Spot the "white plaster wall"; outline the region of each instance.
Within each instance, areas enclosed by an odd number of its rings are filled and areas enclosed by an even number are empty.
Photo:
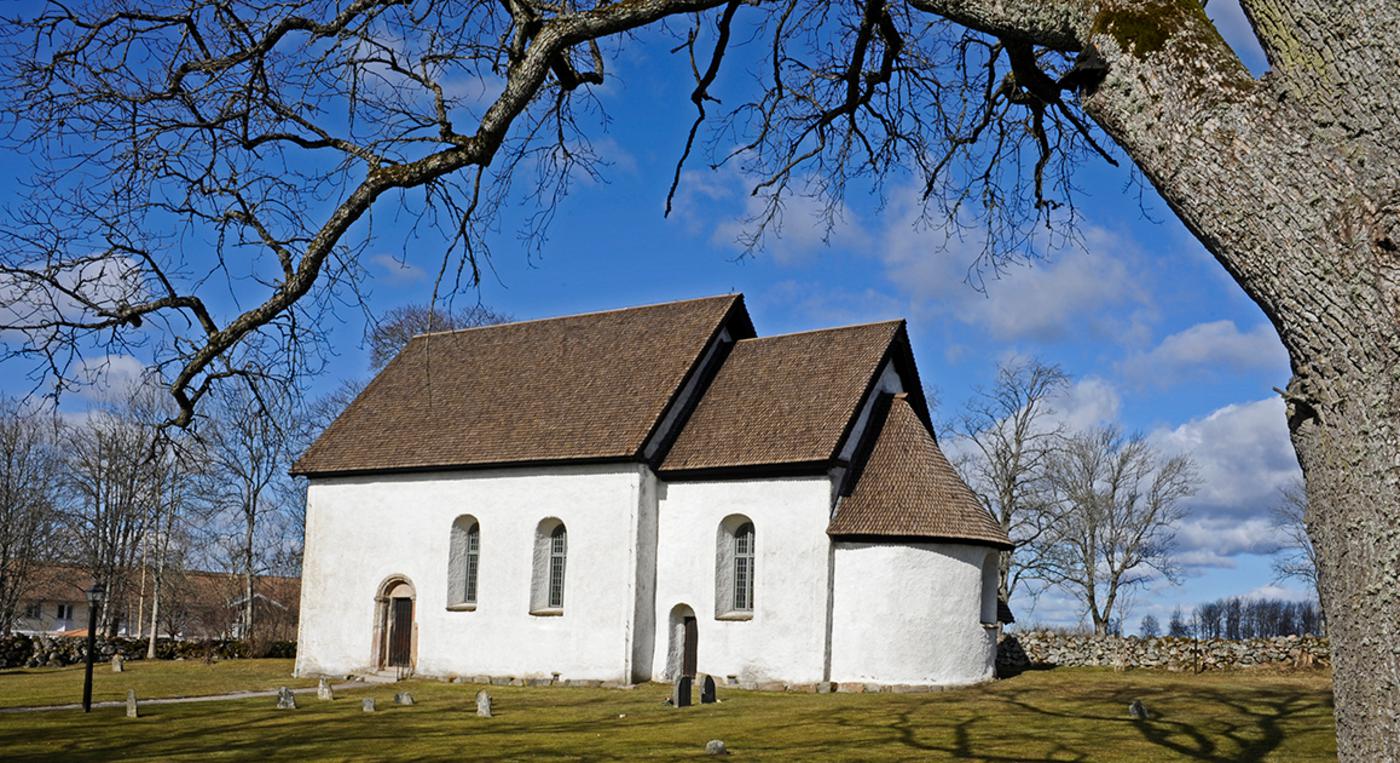
[[[895,367],[893,361],[887,361],[881,370],[876,382],[862,404],[856,421],[839,451],[838,460],[843,463],[848,463],[852,460],[869,424],[874,405],[882,394],[896,394],[906,391],[903,381]],[[834,511],[836,501],[849,467],[845,466],[836,466],[829,470],[831,481],[831,492],[829,509]]]
[[[655,641],[652,666],[652,679],[667,680],[667,658],[671,645],[670,612],[679,604],[688,605],[697,614],[697,670],[718,676],[738,676],[741,681],[817,682],[823,680],[830,541],[824,531],[828,523],[830,483],[826,476],[800,478],[667,483],[662,486],[658,506]],[[732,514],[745,514],[755,525],[755,606],[752,619],[744,621],[718,620],[715,614],[716,536],[721,520]]]
[[[983,546],[943,543],[880,544],[837,542],[835,553],[831,680],[838,682],[865,682],[889,684],[952,685],[980,682],[994,678],[995,630],[981,625],[982,561],[990,550]]]
[[[298,674],[343,674],[371,669],[376,592],[384,580],[395,573],[406,576],[416,586],[417,672],[424,675],[475,674],[547,677],[554,671],[567,679],[628,680],[632,672],[632,621],[637,611],[636,548],[644,466],[564,467],[315,479],[309,487],[297,666]],[[536,525],[547,516],[563,520],[569,532],[564,615],[546,618],[529,614],[532,553]],[[464,512],[476,516],[482,529],[476,610],[448,611],[448,561],[452,521]]]

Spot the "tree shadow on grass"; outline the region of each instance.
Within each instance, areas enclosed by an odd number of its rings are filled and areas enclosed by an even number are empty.
[[[356,759],[439,759],[468,757],[624,759],[640,755],[673,756],[699,750],[706,738],[724,738],[739,755],[779,758],[858,756],[1003,761],[1042,759],[1081,761],[1114,759],[1112,740],[1138,739],[1184,760],[1252,761],[1280,751],[1286,736],[1307,723],[1297,717],[1320,711],[1317,690],[1254,686],[1233,690],[1189,685],[1135,686],[1089,677],[1065,688],[1009,681],[956,692],[816,702],[794,695],[736,697],[736,704],[657,712],[619,695],[536,690],[498,694],[498,719],[477,722],[472,690],[450,698],[427,691],[417,707],[382,706],[376,715],[362,714],[358,699],[368,695],[384,701],[382,692],[353,692],[331,705],[310,701],[299,711],[274,711],[270,699],[152,708],[148,718],[127,722],[117,709],[86,716],[66,715],[63,729],[38,728],[39,736],[69,740],[41,754],[24,750],[28,729],[0,727],[0,743],[10,760],[83,759],[196,759],[213,754],[241,759],[307,759],[348,751]],[[1144,722],[1128,718],[1126,705],[1137,696],[1162,715]],[[615,718],[619,708],[630,714],[624,723]]]
[[[1016,690],[1002,693],[1004,701],[1023,711],[1067,720],[1131,725],[1144,740],[1185,759],[1229,763],[1257,761],[1278,750],[1285,739],[1285,725],[1288,720],[1317,711],[1316,692],[1303,689],[1297,690],[1252,688],[1242,695],[1212,688],[1170,689],[1114,688],[1109,694],[1125,711],[1125,716],[1109,716],[1074,713],[1048,708],[1025,696],[1031,690]],[[1196,724],[1154,711],[1153,699],[1146,699],[1151,717],[1144,720],[1126,716],[1127,705],[1135,698],[1153,695],[1156,700],[1181,699],[1213,708],[1230,711],[1212,715],[1211,727],[1203,729]],[[1231,749],[1222,751],[1222,741],[1229,741]]]

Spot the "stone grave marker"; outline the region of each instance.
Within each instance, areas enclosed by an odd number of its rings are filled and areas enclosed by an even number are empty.
[[[707,742],[705,749],[707,754],[717,756],[722,756],[730,754],[725,744],[722,740],[715,739]]]
[[[476,695],[476,712],[477,716],[487,718],[492,717],[492,700],[489,694],[484,690],[479,690]]]
[[[409,692],[400,692],[395,694],[394,702],[398,705],[405,705],[410,706],[415,704],[413,698]]]
[[[674,708],[687,707],[692,705],[692,677],[682,675],[677,677],[673,684],[673,689],[671,699],[671,703]]]
[[[136,696],[134,689],[129,689],[127,693],[126,702],[126,718],[139,718]]]
[[[284,686],[278,688],[276,709],[296,709],[297,707],[294,694],[290,688]]]
[[[706,675],[702,684],[700,704],[711,704],[716,702],[716,685],[712,676]]]
[[[1132,718],[1139,720],[1146,720],[1150,718],[1150,714],[1140,699],[1134,699],[1129,706],[1129,713]]]
[[[332,686],[327,678],[323,677],[319,679],[317,691],[318,700],[334,700],[334,695]]]
[[[120,673],[124,672],[124,665],[125,659],[119,652],[111,657],[111,668],[114,673]]]
[[[375,712],[376,708],[374,698],[364,698],[362,701],[362,712]]]

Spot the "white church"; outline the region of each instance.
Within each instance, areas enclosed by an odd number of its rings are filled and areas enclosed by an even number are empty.
[[[703,674],[738,685],[811,684],[956,685],[992,679],[998,627],[997,570],[1010,540],[957,475],[937,446],[903,320],[757,338],[740,294],[416,336],[300,458],[293,471],[309,478],[297,672],[301,675],[404,673],[627,683]]]

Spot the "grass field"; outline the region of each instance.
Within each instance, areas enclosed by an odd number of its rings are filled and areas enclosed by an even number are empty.
[[[707,739],[724,739],[736,759],[1076,761],[1317,761],[1335,759],[1330,684],[1326,673],[1275,674],[1246,672],[1200,675],[1073,669],[1029,673],[984,686],[932,694],[777,694],[720,689],[721,704],[676,710],[662,704],[668,688],[654,684],[629,690],[491,687],[497,718],[474,717],[475,686],[416,681],[359,688],[327,703],[303,694],[297,711],[276,711],[270,698],[144,707],[142,719],[126,720],[120,710],[0,715],[0,757],[9,760],[433,760],[542,758],[600,760],[703,758]],[[1156,717],[1142,722],[1129,719],[1126,705],[1140,697]],[[285,669],[285,662],[247,670],[259,680]],[[392,706],[394,691],[411,690],[417,705]],[[375,697],[379,712],[362,713],[360,697]],[[11,676],[0,676],[0,694],[12,699]]]
[[[225,660],[206,665],[202,660],[170,661],[128,660],[123,673],[113,673],[110,664],[94,665],[93,701],[124,700],[128,689],[135,689],[139,698],[205,695],[276,688],[283,685],[295,687],[314,686],[317,681],[292,678],[293,660]],[[65,704],[81,702],[84,672],[82,664],[62,668],[0,669],[0,707],[14,707]]]

